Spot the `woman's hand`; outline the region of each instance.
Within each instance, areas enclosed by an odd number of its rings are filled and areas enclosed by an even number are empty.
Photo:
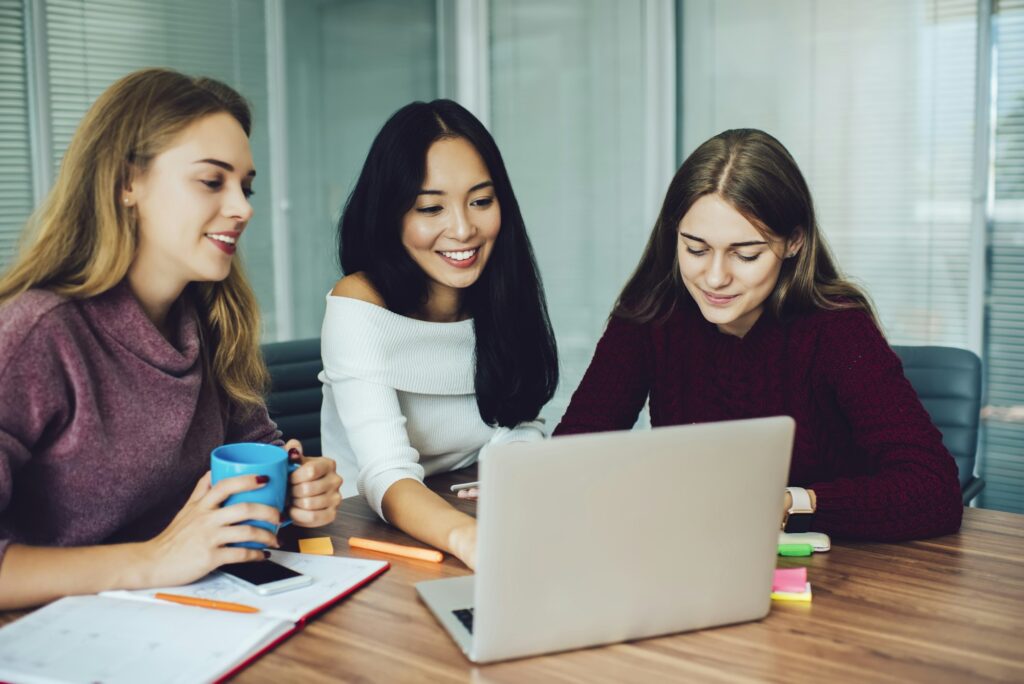
[[[475,501],[479,499],[479,487],[473,487],[473,488],[457,491],[457,497],[460,498]]]
[[[317,527],[328,524],[334,520],[342,500],[340,489],[343,480],[336,472],[336,462],[327,457],[303,458],[301,444],[296,440],[289,440],[285,445],[290,461],[303,464],[289,476],[291,506],[288,513],[295,525],[303,527]]]
[[[448,547],[453,555],[460,559],[465,565],[471,569],[475,570],[476,562],[477,540],[477,525],[475,521],[453,528],[449,534]]]
[[[145,575],[144,584],[151,587],[174,586],[195,581],[223,564],[263,560],[267,557],[263,550],[227,546],[239,542],[257,542],[276,548],[278,544],[275,534],[254,525],[236,524],[246,520],[262,520],[274,526],[279,525],[280,513],[273,507],[255,503],[241,503],[221,507],[230,495],[261,488],[267,482],[259,476],[249,475],[225,478],[212,487],[208,471],[199,481],[188,501],[162,533],[141,545]]]

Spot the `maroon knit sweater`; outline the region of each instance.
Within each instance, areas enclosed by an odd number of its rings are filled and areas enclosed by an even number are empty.
[[[85,300],[71,300],[43,290],[31,290],[0,307],[0,562],[10,542],[42,546],[75,546],[148,539],[161,531],[184,504],[199,478],[209,469],[209,452],[221,443],[246,441],[277,442],[280,435],[263,406],[246,413],[229,406],[203,377],[198,324],[193,310],[180,302],[173,310],[177,323],[175,345],[166,340],[147,317],[125,282],[105,293]]]
[[[954,533],[959,529],[963,509],[956,464],[902,371],[901,363],[866,313],[856,310],[820,311],[783,322],[765,312],[744,338],[727,335],[705,320],[692,300],[680,304],[665,323],[636,324],[612,317],[592,361],[555,435],[630,429],[649,396],[652,426],[661,426],[782,415],[794,417],[797,427],[788,483],[814,490],[818,498],[814,529],[842,538],[892,541]]]

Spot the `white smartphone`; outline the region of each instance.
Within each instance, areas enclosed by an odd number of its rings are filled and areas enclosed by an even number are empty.
[[[245,563],[229,564],[221,566],[219,570],[226,578],[260,595],[270,595],[310,585],[313,581],[312,577],[300,573],[270,560]]]
[[[453,485],[450,487],[450,491],[454,493],[459,491],[466,490],[479,487],[479,481],[475,481],[466,483]]]

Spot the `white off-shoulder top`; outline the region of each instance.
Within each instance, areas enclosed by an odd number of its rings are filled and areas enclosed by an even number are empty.
[[[441,324],[406,317],[367,302],[328,294],[321,339],[324,368],[319,378],[323,384],[321,430],[323,454],[336,460],[343,481],[342,496],[364,495],[373,509],[382,516],[382,500],[387,489],[398,480],[409,478],[421,481],[427,475],[462,468],[474,462],[483,448],[491,444],[544,439],[542,420],[523,423],[512,429],[488,426],[480,417],[475,396],[475,334],[472,320]]]

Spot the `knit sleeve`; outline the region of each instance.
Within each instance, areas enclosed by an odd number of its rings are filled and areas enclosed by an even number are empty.
[[[332,394],[335,407],[357,463],[357,486],[372,508],[385,520],[381,504],[385,493],[396,482],[403,479],[414,479],[423,483],[424,469],[419,463],[419,453],[411,446],[406,427],[406,420],[400,405],[397,392],[394,388],[342,374],[325,361],[324,376],[328,382],[324,384]]]
[[[835,398],[850,427],[857,448],[862,451],[871,474],[844,478],[810,484],[817,497],[816,528],[839,537],[894,541],[953,533],[959,529],[963,508],[956,464],[904,373],[900,361],[866,313],[850,311],[834,316],[835,325],[828,324],[821,341],[823,367],[819,369],[834,390]]]
[[[276,424],[270,418],[265,404],[261,403],[255,406],[245,407],[233,407],[227,428],[225,442],[229,443],[246,442],[255,442],[273,444],[280,446],[284,444],[283,437]]]
[[[0,521],[12,500],[19,472],[31,462],[33,449],[43,440],[56,441],[69,421],[72,408],[69,404],[70,391],[68,380],[63,368],[61,351],[54,335],[49,333],[50,322],[46,321],[27,331],[0,326]],[[0,524],[0,564],[11,541],[6,528]]]
[[[651,353],[647,326],[612,317],[596,348],[593,358],[560,423],[554,431],[554,436],[628,429],[634,425],[650,391],[650,365]]]
[[[541,441],[547,437],[544,428],[545,422],[542,418],[531,421],[524,421],[511,428],[505,427],[498,427],[489,441],[481,448],[479,456],[482,460],[491,446],[512,443]]]

